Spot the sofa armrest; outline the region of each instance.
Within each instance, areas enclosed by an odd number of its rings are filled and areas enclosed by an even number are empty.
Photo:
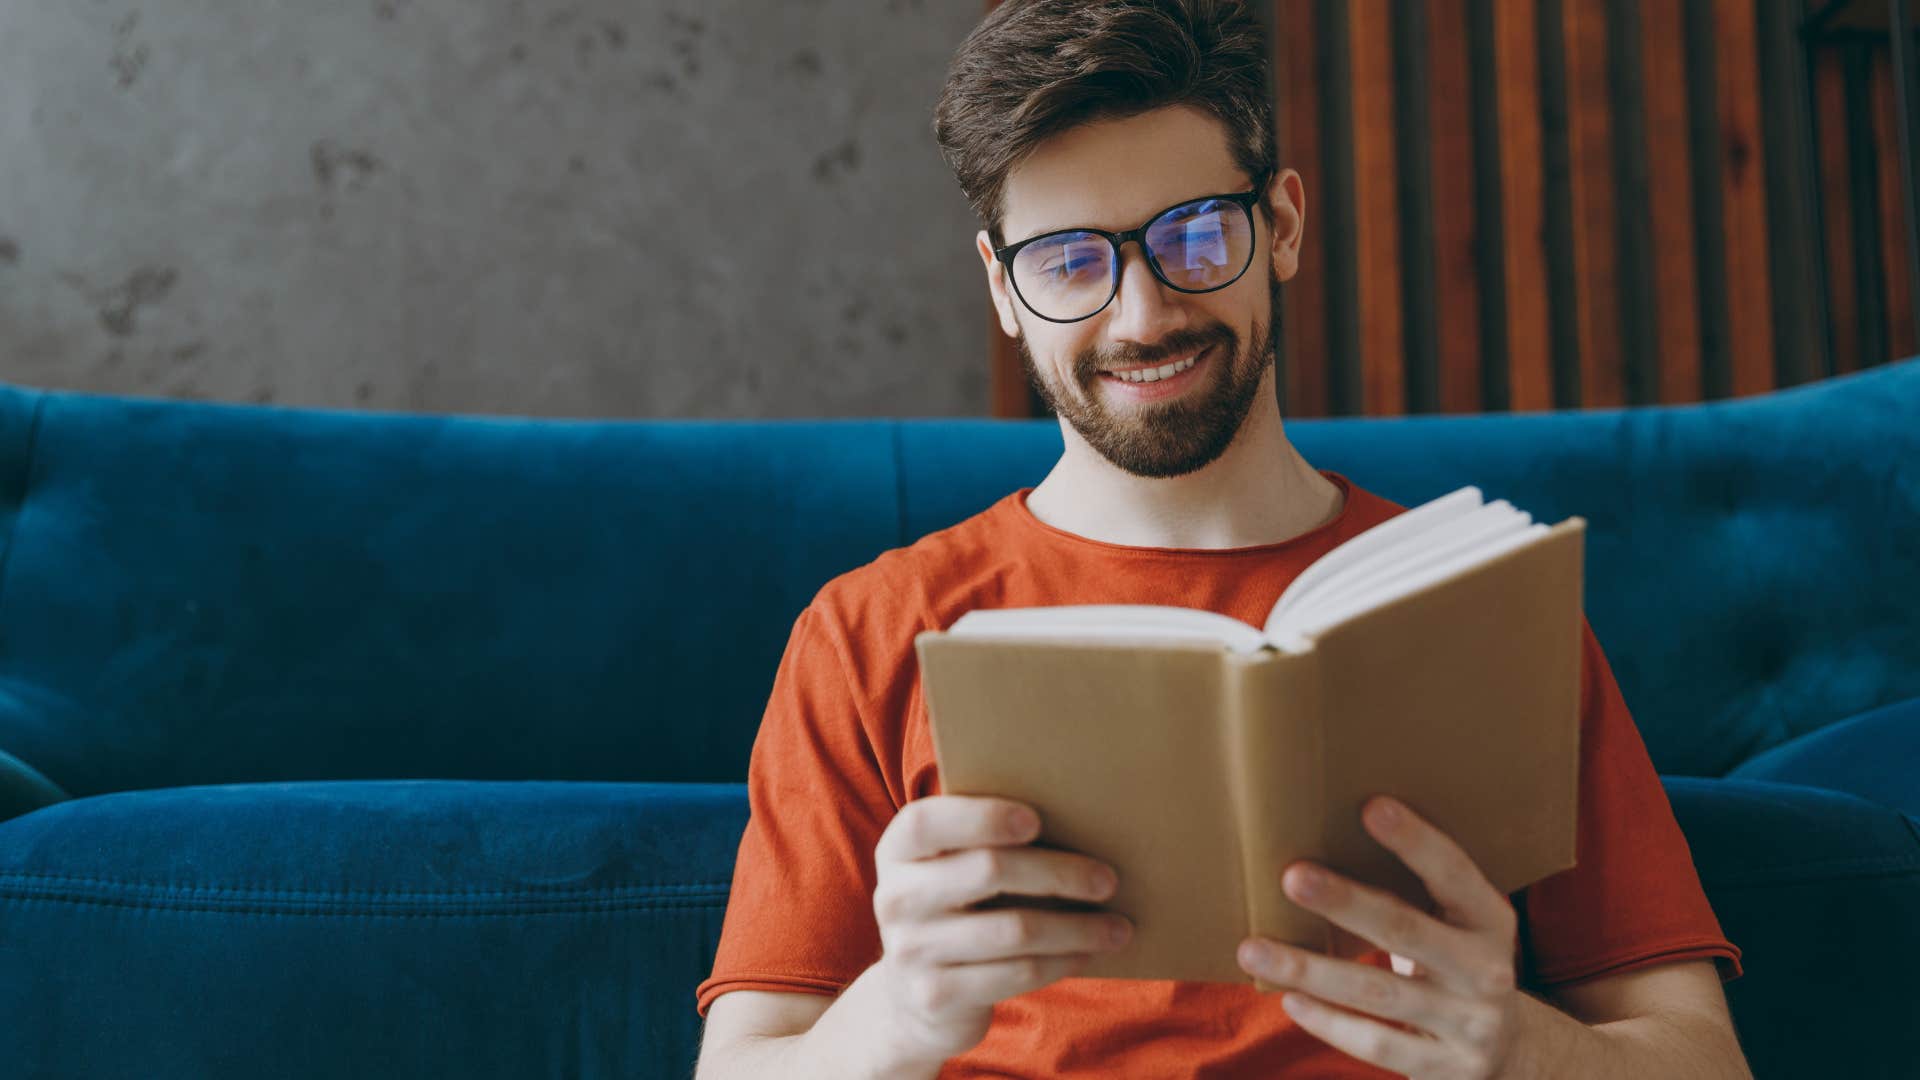
[[[1797,784],[1848,793],[1920,818],[1920,698],[1882,707],[1799,737],[1761,753],[1727,773],[1729,778]]]

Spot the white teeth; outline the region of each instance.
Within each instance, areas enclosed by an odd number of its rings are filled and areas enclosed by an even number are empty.
[[[1122,372],[1109,372],[1109,374],[1127,381],[1139,383],[1157,381],[1171,377],[1194,366],[1198,358],[1198,353],[1186,359],[1159,367]]]

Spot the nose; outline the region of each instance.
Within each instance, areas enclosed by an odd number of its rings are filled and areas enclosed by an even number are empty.
[[[1136,241],[1122,245],[1120,252],[1120,286],[1108,310],[1110,336],[1116,340],[1129,341],[1150,345],[1187,322],[1187,314],[1179,299],[1181,294],[1167,288],[1153,274],[1144,252]]]

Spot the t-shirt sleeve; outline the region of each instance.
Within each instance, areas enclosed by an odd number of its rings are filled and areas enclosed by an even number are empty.
[[[1724,983],[1741,975],[1740,950],[1725,938],[1702,888],[1687,843],[1599,643],[1583,617],[1582,732],[1576,866],[1531,885],[1516,895],[1522,922],[1522,952],[1531,970],[1523,973],[1532,986],[1561,985],[1675,961],[1713,958]]]
[[[796,617],[750,757],[748,779],[749,819],[739,847],[713,970],[696,989],[696,1009],[702,1018],[720,993],[741,989],[837,994],[881,956],[881,943],[872,907],[874,847],[897,808],[887,788],[843,660],[844,639],[815,604]]]

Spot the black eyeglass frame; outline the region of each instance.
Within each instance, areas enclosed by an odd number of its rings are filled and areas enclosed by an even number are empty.
[[[1232,202],[1241,208],[1255,237],[1259,233],[1254,219],[1253,206],[1263,194],[1266,185],[1263,180],[1250,191],[1228,194],[1205,195],[1183,200],[1157,212],[1138,228],[1119,233],[1088,227],[1065,228],[1038,235],[993,250],[996,259],[1004,265],[1007,279],[1023,305],[1038,318],[1058,324],[1070,324],[1094,317],[1106,308],[1117,294],[1123,272],[1121,247],[1129,241],[1138,242],[1154,277],[1164,285],[1178,292],[1189,294],[1202,294],[1226,288],[1237,282],[1251,265],[1257,244],[1250,243],[1246,262],[1232,277],[1218,285],[1202,289],[1187,289],[1173,283],[1164,273],[1154,252],[1145,242],[1146,233],[1157,222],[1169,213],[1198,202],[1220,200]],[[1020,290],[1013,263],[1018,253],[1029,244],[1068,234],[1090,234],[1105,238],[1113,251],[1110,293],[1103,303],[1086,315],[1071,319],[1058,319],[1041,313],[1028,301]]]

